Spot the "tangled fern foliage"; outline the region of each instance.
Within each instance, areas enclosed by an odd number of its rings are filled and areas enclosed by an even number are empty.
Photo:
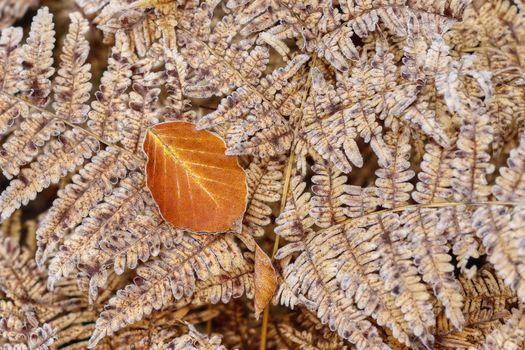
[[[525,349],[525,65],[525,8],[522,1],[498,0],[355,0],[62,0],[65,6],[52,6],[51,1],[0,1],[0,168],[3,174],[0,201],[0,349],[296,349]],[[148,130],[161,122],[186,121],[223,138],[227,156],[236,157],[246,175],[247,203],[241,226],[219,233],[193,232],[166,222],[148,188],[143,141]],[[271,258],[279,284],[260,321],[253,316],[262,286],[258,257],[263,249]],[[191,134],[185,150],[199,155],[207,150],[191,147]],[[213,179],[202,175],[195,181],[213,186]],[[187,203],[197,205],[190,193]]]

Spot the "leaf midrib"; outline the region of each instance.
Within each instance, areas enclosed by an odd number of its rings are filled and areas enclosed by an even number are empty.
[[[185,161],[181,159],[181,158],[172,147],[164,141],[156,131],[156,130],[152,128],[149,131],[153,137],[155,141],[159,143],[163,148],[171,157],[178,164],[182,167],[185,174],[193,179],[193,180],[204,193],[206,193],[214,203],[214,204],[218,206],[218,203],[216,199],[206,186],[203,183],[198,176],[195,175],[191,166],[187,165]]]

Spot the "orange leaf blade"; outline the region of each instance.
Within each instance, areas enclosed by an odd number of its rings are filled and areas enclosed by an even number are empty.
[[[246,206],[247,196],[245,171],[239,165],[236,157],[225,156],[225,143],[211,132],[196,130],[192,123],[182,122],[169,122],[159,124],[148,130],[144,142],[143,148],[148,157],[146,168],[148,186],[164,218],[175,227],[187,229],[196,232],[222,232],[239,229]]]
[[[277,287],[277,275],[269,257],[258,245],[256,245],[255,252],[254,280],[255,288],[254,304],[255,308],[255,316],[257,319],[272,299]]]

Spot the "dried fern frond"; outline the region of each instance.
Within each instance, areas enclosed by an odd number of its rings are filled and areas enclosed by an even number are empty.
[[[76,167],[84,163],[84,160],[91,157],[94,151],[98,150],[99,145],[97,140],[82,131],[78,129],[72,129],[61,135],[59,139],[54,139],[44,147],[43,153],[39,155],[29,168],[24,168],[16,179],[12,180],[10,184],[0,196],[0,209],[3,219],[7,218],[11,213],[22,205],[25,205],[36,197],[36,194],[53,183],[57,183],[61,177],[76,169]]]
[[[500,175],[495,180],[495,184],[492,188],[492,192],[497,199],[503,201],[507,201],[518,200],[524,197],[525,193],[522,192],[525,188],[523,177],[525,157],[525,137],[522,136],[518,147],[514,148],[511,152],[507,160],[507,167],[501,167],[499,170]]]
[[[446,236],[441,234],[437,227],[439,220],[435,209],[410,209],[403,212],[401,219],[408,234],[408,238],[412,244],[413,255],[415,264],[424,281],[432,286],[434,293],[445,309],[445,313],[452,323],[457,329],[461,329],[464,322],[464,318],[462,312],[463,298],[459,291],[460,289],[458,281],[454,278],[454,267],[451,263],[452,257],[448,254],[449,248],[447,244]]]
[[[275,326],[278,339],[278,348],[287,349],[292,349],[297,346],[301,346],[302,348],[312,350],[316,349],[325,350],[334,350],[338,349],[345,350],[350,347],[344,341],[326,327],[321,324],[315,315],[303,309],[297,309],[290,317],[279,321]]]
[[[244,217],[243,227],[243,232],[247,232],[256,237],[264,236],[264,227],[271,223],[270,215],[272,214],[272,210],[269,204],[277,202],[280,198],[282,189],[282,182],[284,163],[282,159],[268,159],[253,161],[247,171],[247,179],[249,192],[247,207]]]
[[[142,175],[136,172],[131,174],[120,182],[118,186],[89,212],[89,216],[83,220],[64,243],[59,252],[53,259],[50,266],[50,287],[54,280],[63,276],[67,276],[75,265],[82,264],[82,269],[87,271],[90,275],[95,273],[99,268],[93,269],[98,260],[92,260],[97,253],[98,242],[118,228],[122,229],[135,218],[137,213],[144,209],[144,200],[150,196],[144,191],[144,179]],[[90,289],[91,296],[96,296],[96,288],[94,284]],[[99,281],[100,287],[105,281]]]
[[[451,183],[452,173],[450,165],[451,161],[451,155],[449,150],[443,148],[435,143],[431,142],[425,145],[425,152],[420,166],[421,170],[417,175],[419,181],[416,185],[416,190],[412,192],[412,196],[415,202],[423,204],[434,203],[440,201],[444,201],[450,198],[452,194]]]
[[[98,142],[80,128],[66,131],[60,117],[37,109],[36,106],[42,106],[47,103],[51,89],[50,76],[54,73],[52,51],[54,43],[52,16],[46,8],[42,8],[36,16],[26,44],[19,49],[9,48],[10,53],[2,57],[5,70],[2,93],[4,99],[15,101],[9,104],[4,112],[7,117],[1,119],[8,123],[13,123],[15,118],[21,116],[25,119],[19,125],[25,132],[14,132],[2,146],[3,172],[10,177],[19,174],[18,179],[13,180],[10,187],[3,194],[2,209],[4,218],[23,203],[27,204],[41,190],[56,182],[69,171],[73,171],[79,165],[83,163],[84,158],[89,158],[92,152],[98,150]],[[57,96],[58,100],[57,108],[72,101],[75,95]],[[22,95],[27,95],[28,100],[21,100],[16,97],[9,97],[10,94],[15,94],[19,89]],[[71,33],[76,32],[76,22],[82,23],[78,17],[73,15]],[[65,68],[60,71],[56,87],[64,82]],[[69,59],[67,53],[70,47],[67,43],[64,47],[64,63]],[[24,154],[18,161],[11,161],[15,153]],[[30,167],[25,167],[20,174],[20,167],[30,162]],[[6,30],[10,33],[20,36],[15,30]],[[85,42],[82,47],[81,51],[86,51]],[[11,73],[13,68],[17,75]],[[61,133],[60,139],[55,138]],[[33,109],[31,113],[24,112]],[[86,73],[81,69],[80,74]],[[80,62],[84,59],[80,56]],[[23,186],[24,190],[18,190]]]
[[[473,217],[473,223],[477,230],[477,234],[482,240],[487,252],[488,258],[495,266],[498,272],[509,286],[517,293],[521,300],[525,299],[521,275],[525,272],[522,262],[524,253],[521,244],[523,237],[523,205],[517,205],[511,209],[499,206],[487,207],[482,207],[476,210]],[[523,141],[519,146],[512,150],[507,161],[509,167],[501,167],[499,176],[495,180],[496,184],[492,187],[492,191],[497,199],[504,200],[521,200],[520,194],[523,188],[520,178],[520,166]]]
[[[310,200],[311,204],[310,215],[314,219],[317,226],[324,228],[329,227],[341,222],[345,219],[345,214],[343,204],[344,192],[344,184],[347,178],[335,169],[333,169],[325,162],[313,164],[312,169],[315,173],[311,179],[313,183],[311,190],[313,195]]]
[[[313,68],[310,73],[312,80],[312,88],[315,93],[311,94],[306,101],[304,114],[301,120],[301,126],[300,133],[305,142],[310,145],[325,159],[332,162],[339,169],[344,172],[350,172],[352,168],[349,161],[357,166],[362,166],[363,161],[355,140],[356,134],[354,124],[343,115],[338,114],[333,117],[324,117],[324,110],[329,108],[326,104],[335,104],[339,103],[339,98],[335,89],[326,82],[322,74],[317,68]]]
[[[520,238],[520,230],[513,230],[510,224],[511,218],[511,212],[505,208],[500,206],[495,206],[488,208],[484,207],[477,209],[473,216],[473,224],[477,231],[477,235],[481,238],[486,249],[489,261],[494,264],[495,268],[505,281],[518,295],[523,301],[524,297],[525,288],[522,282],[522,276],[525,271],[522,263],[521,250],[518,245]],[[513,214],[519,215],[520,210]]]
[[[86,62],[89,52],[89,44],[85,37],[89,29],[89,23],[78,13],[72,13],[70,16],[71,23],[69,31],[66,37],[60,60],[61,61],[53,87],[54,99],[53,107],[58,117],[75,124],[82,124],[86,119],[89,108],[86,104],[90,97],[91,82],[90,64]]]
[[[429,1],[216,0],[75,0],[83,14],[59,12],[42,7],[30,23],[28,17],[19,22],[24,28],[5,28],[0,37],[0,167],[4,175],[0,209],[4,232],[0,238],[0,348],[113,349],[236,348],[391,349],[457,349],[507,347],[521,348],[524,261],[523,150],[525,124],[523,48],[525,18],[519,1]],[[147,187],[142,141],[149,127],[168,121],[188,121],[218,134],[247,173],[247,205],[240,233],[202,234],[174,228],[163,219]],[[274,300],[279,306],[268,306],[261,322],[249,319],[261,285],[253,254],[255,248],[272,256],[279,284]],[[19,1],[0,26],[22,16],[27,1]],[[216,331],[224,334],[221,345]]]
[[[0,323],[3,330],[1,344],[3,340],[7,340],[7,344],[13,345],[17,344],[22,348],[32,349],[36,348],[47,349],[52,345],[57,347],[66,344],[71,340],[76,340],[77,336],[87,335],[93,330],[89,323],[97,313],[87,310],[87,303],[76,290],[75,281],[71,280],[61,284],[55,295],[47,291],[45,285],[46,273],[45,269],[37,267],[33,260],[32,254],[24,247],[20,247],[14,240],[2,237],[0,243],[0,288],[13,302],[2,302],[0,309]],[[72,337],[68,339],[68,333]]]
[[[452,175],[452,186],[454,193],[454,199],[458,201],[469,202],[479,202],[487,199],[490,193],[490,189],[487,185],[487,181],[486,176],[490,174],[494,171],[494,166],[489,163],[490,159],[490,155],[487,151],[492,138],[492,129],[489,124],[489,117],[480,106],[471,110],[467,110],[463,116],[461,129],[458,137],[457,144],[458,150],[452,163],[453,172]]]
[[[216,110],[200,119],[198,124],[199,128],[207,128],[229,122],[228,129],[226,136],[227,154],[234,155],[245,154],[254,155],[259,157],[276,156],[284,153],[290,148],[292,131],[289,122],[284,117],[291,115],[292,109],[298,104],[294,102],[294,96],[297,92],[296,89],[285,90],[281,91],[288,81],[294,78],[300,83],[296,74],[309,58],[305,55],[297,55],[287,65],[276,70],[270,75],[265,77],[255,86],[243,82],[231,95],[222,100]]]
[[[312,118],[307,114],[302,126],[307,140],[314,145],[317,151],[325,157],[329,156],[342,172],[349,172],[351,168],[346,159],[340,160],[343,154],[331,153],[340,151],[325,148],[343,148],[345,156],[357,166],[361,166],[363,161],[355,140],[356,136],[360,135],[365,142],[369,143],[381,163],[386,165],[391,162],[391,154],[383,139],[382,128],[377,121],[383,114],[387,113],[393,95],[392,91],[396,84],[396,68],[392,63],[393,58],[383,43],[379,41],[377,45],[376,53],[369,63],[366,59],[361,59],[353,69],[351,76],[337,75],[337,83],[336,88],[331,87],[324,82],[322,76],[313,69],[312,87],[316,89],[315,104]],[[372,92],[377,93],[377,96],[369,96]],[[318,139],[324,135],[325,139]]]
[[[17,83],[17,87],[21,93],[26,94],[32,102],[39,106],[45,106],[48,101],[48,97],[51,91],[51,83],[49,79],[54,73],[52,52],[55,41],[54,34],[55,36],[53,17],[45,7],[39,10],[32,23],[30,33],[26,44],[21,47],[21,51],[19,59],[19,63],[22,67]]]
[[[479,270],[477,274],[470,279],[463,277],[459,279],[464,300],[463,313],[465,319],[465,323],[462,329],[455,329],[452,324],[446,317],[444,312],[439,313],[437,319],[436,344],[439,349],[468,349],[472,347],[479,347],[486,337],[495,329],[502,325],[503,322],[509,318],[511,309],[515,306],[516,296],[495,273],[491,268],[486,265]]]
[[[186,298],[190,300],[216,303],[220,301],[227,302],[233,297],[240,297],[247,291],[252,290],[253,279],[246,275],[250,273],[246,269],[253,263],[243,257],[232,235],[212,236],[206,236],[194,234],[186,234],[181,237],[181,241],[176,243],[172,249],[161,253],[156,258],[137,270],[138,276],[133,283],[117,293],[108,303],[109,308],[102,312],[97,322],[95,331],[90,341],[90,347],[95,346],[99,340],[105,336],[110,335],[129,324],[140,320],[154,310],[158,310],[172,302]],[[237,283],[232,283],[232,279],[236,279]],[[199,286],[198,281],[203,281]]]
[[[93,18],[93,22],[104,34],[104,42],[110,44],[115,42],[117,36],[121,35],[125,35],[130,45],[130,49],[138,54],[139,57],[144,57],[154,44],[161,39],[165,39],[167,48],[174,48],[176,41],[176,37],[174,28],[177,24],[176,14],[183,11],[177,8],[177,4],[173,5],[170,1],[137,1],[103,0],[75,0],[76,4],[81,8],[85,14],[91,17],[97,15]],[[193,10],[196,3],[188,4],[188,10]]]
[[[118,36],[115,47],[113,47],[111,56],[108,60],[108,67],[101,79],[101,84],[98,91],[95,95],[97,100],[92,102],[92,110],[89,114],[88,126],[95,134],[103,139],[107,140],[111,143],[115,143],[121,140],[121,136],[118,129],[119,122],[125,115],[124,113],[127,102],[126,95],[123,94],[131,84],[131,68],[129,44],[124,36]]]
[[[45,270],[36,268],[35,264],[29,251],[22,249],[12,239],[3,237],[0,246],[2,250],[1,279],[0,287],[7,297],[16,302],[23,304],[32,300],[38,300],[45,292],[45,286],[41,282],[46,276]]]
[[[166,102],[167,106],[166,111],[170,119],[183,120],[188,119],[193,122],[195,116],[194,112],[191,109],[191,100],[187,98],[184,93],[188,71],[188,64],[179,53],[174,50],[166,50],[165,54],[167,94]]]
[[[494,138],[493,147],[494,153],[500,152],[505,143],[513,137],[513,127],[523,119],[523,105],[522,101],[523,91],[518,86],[523,75],[523,69],[521,61],[523,54],[522,47],[525,24],[522,13],[512,2],[496,0],[493,1],[477,2],[467,8],[464,14],[464,20],[455,24],[446,37],[458,53],[476,51],[476,59],[473,66],[478,70],[486,70],[492,73],[491,81],[493,86],[493,95],[488,110],[492,127],[494,131]]]
[[[340,267],[335,276],[346,297],[354,299],[357,306],[367,314],[375,318],[378,324],[388,327],[399,341],[408,344],[412,343],[409,339],[410,328],[404,319],[401,309],[396,305],[394,296],[384,288],[379,272],[382,261],[379,253],[375,251],[378,247],[374,237],[376,233],[372,230],[367,230],[368,221],[364,220],[354,225],[340,226],[331,230],[338,243],[338,248],[344,258],[340,263]],[[361,256],[366,256],[367,260],[361,260]]]
[[[502,325],[489,334],[485,340],[484,344],[482,345],[482,349],[518,349],[525,346],[525,319],[523,315],[523,309],[514,309],[510,318]]]
[[[396,134],[388,134],[387,144],[393,152],[392,162],[388,165],[380,164],[381,168],[375,171],[377,178],[375,184],[378,189],[378,196],[380,199],[383,207],[391,209],[406,204],[410,197],[409,192],[413,190],[413,185],[408,182],[415,175],[413,170],[409,169],[410,164],[409,160],[411,147],[409,129],[403,128]]]
[[[34,8],[39,4],[40,0],[2,0],[0,3],[0,29],[4,29],[12,25],[16,21],[22,18],[29,9]]]
[[[358,186],[348,185],[344,185],[345,194],[343,194],[341,199],[345,205],[344,209],[345,215],[351,218],[361,217],[369,213],[374,212],[379,205],[378,190],[376,187],[367,187],[363,188]]]
[[[80,224],[83,218],[89,214],[89,208],[93,207],[111,191],[115,183],[126,176],[128,169],[132,169],[136,166],[128,155],[115,148],[109,147],[99,153],[77,174],[72,177],[72,183],[68,185],[58,193],[58,198],[54,201],[53,206],[45,216],[37,232],[37,239],[39,243],[39,250],[37,254],[37,263],[42,264],[49,252],[54,252],[67,231]]]
[[[277,40],[282,40],[292,37],[297,38],[298,46],[309,52],[315,51],[319,57],[323,57],[337,69],[341,71],[347,71],[349,67],[346,60],[356,59],[356,46],[351,38],[354,33],[357,37],[364,38],[381,27],[391,30],[396,36],[406,37],[408,22],[412,19],[418,20],[425,29],[425,35],[441,32],[457,19],[461,17],[466,6],[466,2],[458,1],[451,4],[446,4],[436,1],[429,3],[416,2],[410,3],[405,2],[397,3],[389,1],[381,1],[371,4],[363,2],[351,3],[343,2],[336,8],[325,2],[309,1],[301,6],[295,6],[295,3],[287,1],[266,1],[260,0],[247,5],[242,1],[228,1],[228,8],[241,9],[237,17],[239,22],[247,25],[242,29],[241,34],[248,35],[257,32],[267,33]]]
[[[470,259],[480,258],[480,247],[481,243],[476,235],[476,231],[473,225],[472,220],[473,210],[465,206],[458,206],[456,207],[446,208],[440,209],[440,220],[438,224],[438,229],[445,235],[452,246],[453,252],[458,261],[458,266],[465,275],[472,277],[477,272],[477,266],[468,266]]]
[[[22,349],[52,349],[56,348],[73,349],[86,349],[87,339],[94,330],[96,318],[101,308],[89,304],[85,294],[79,287],[85,280],[68,279],[60,281],[52,292],[45,290],[46,273],[44,268],[38,268],[32,259],[32,255],[25,247],[21,247],[10,238],[1,238],[0,253],[1,268],[0,289],[14,298],[8,301],[0,300],[0,347],[18,346]],[[129,328],[114,335],[111,342],[103,341],[96,349],[107,349],[113,346],[119,348],[130,347],[136,349],[165,345],[174,338],[183,334],[185,330],[180,321],[198,319],[198,310],[175,311],[171,309],[162,312],[146,320],[133,324]],[[102,302],[111,295],[111,289],[118,285],[118,279],[111,279],[110,289],[103,292],[101,296]],[[15,259],[12,264],[6,262]]]
[[[189,333],[176,338],[170,342],[166,345],[166,349],[177,350],[226,350],[225,346],[221,345],[221,338],[216,336],[210,338],[198,332],[194,327],[190,325],[189,328]]]
[[[18,58],[21,52],[21,48],[19,48],[19,44],[23,37],[23,32],[21,28],[15,28],[12,27],[2,30],[1,41],[2,45],[1,54],[1,74],[2,90],[8,93],[17,93],[16,80],[16,75],[19,69],[18,62]],[[6,131],[2,129],[4,133]]]
[[[334,276],[335,270],[327,263],[338,255],[336,250],[329,251],[330,244],[326,244],[326,240],[330,235],[318,235],[311,227],[314,222],[308,215],[310,205],[308,193],[303,193],[305,185],[299,176],[293,177],[287,204],[284,211],[276,221],[279,226],[275,230],[277,234],[291,242],[280,249],[276,255],[276,259],[284,259],[283,280],[277,293],[282,304],[292,308],[297,305],[304,305],[320,319],[323,324],[328,324],[331,329],[360,348],[386,348],[374,326],[364,319],[365,315],[358,309],[351,302],[338,287]]]

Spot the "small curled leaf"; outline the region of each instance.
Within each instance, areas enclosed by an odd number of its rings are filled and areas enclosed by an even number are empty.
[[[277,287],[277,275],[269,257],[257,244],[255,250],[255,264],[254,268],[255,290],[254,302],[255,310],[255,317],[258,318],[273,297]]]

